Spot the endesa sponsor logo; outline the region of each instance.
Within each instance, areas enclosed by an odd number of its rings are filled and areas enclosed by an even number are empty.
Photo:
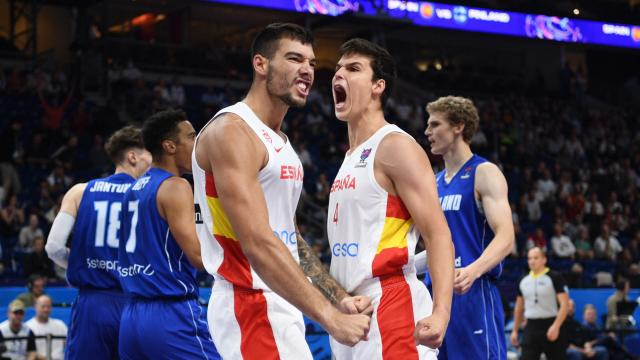
[[[283,180],[303,181],[303,170],[301,166],[297,166],[297,167],[289,165],[281,165],[280,179]]]
[[[332,255],[335,257],[356,257],[358,254],[358,243],[335,243],[332,247]]]
[[[340,179],[336,179],[332,185],[330,190],[330,194],[336,191],[351,189],[355,190],[356,188],[356,179],[355,177],[351,177],[351,175],[346,175],[344,178]]]
[[[285,244],[290,245],[296,245],[297,243],[297,232],[295,231],[286,231],[288,230],[277,231],[273,230],[274,234],[284,242]]]

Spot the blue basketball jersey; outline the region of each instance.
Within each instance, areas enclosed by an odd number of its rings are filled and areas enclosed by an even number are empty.
[[[151,168],[148,172],[137,180],[125,195],[121,212],[122,224],[121,228],[123,241],[120,242],[118,256],[120,264],[120,280],[124,292],[134,296],[153,299],[185,297],[189,298],[198,296],[198,288],[196,280],[196,270],[189,262],[171,233],[167,221],[162,218],[157,207],[157,192],[163,181],[174,175],[159,168]]]
[[[446,183],[444,170],[436,174],[436,180],[440,204],[449,226],[455,248],[455,268],[466,267],[479,258],[494,236],[485,216],[480,210],[474,194],[475,177],[477,166],[488,160],[474,154],[460,169],[454,176],[449,183]],[[502,261],[496,267],[485,274],[490,278],[497,279],[502,271]]]
[[[67,274],[67,278],[70,284],[77,287],[103,289],[121,289],[118,277],[118,246],[120,242],[120,220],[122,200],[126,191],[130,188],[135,179],[126,173],[118,173],[108,177],[89,181],[84,191],[78,210],[71,243]]]

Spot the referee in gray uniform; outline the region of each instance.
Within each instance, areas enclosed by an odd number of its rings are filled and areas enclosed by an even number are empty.
[[[518,331],[523,320],[523,314],[527,321],[524,329],[521,360],[538,360],[543,352],[549,360],[566,359],[567,340],[560,333],[560,329],[567,315],[569,302],[565,283],[560,274],[549,269],[546,265],[547,259],[543,250],[537,246],[528,251],[528,264],[531,271],[520,281],[514,313],[514,325],[511,335],[511,342],[514,346],[518,346]]]

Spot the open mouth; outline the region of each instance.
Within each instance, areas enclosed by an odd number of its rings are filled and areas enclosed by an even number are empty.
[[[338,108],[342,107],[345,103],[347,98],[347,94],[345,88],[341,85],[334,85],[333,90],[334,96],[334,100],[336,107],[337,108]]]
[[[296,87],[303,95],[307,96],[309,93],[309,91],[311,84],[309,81],[303,80],[300,80],[296,81]]]

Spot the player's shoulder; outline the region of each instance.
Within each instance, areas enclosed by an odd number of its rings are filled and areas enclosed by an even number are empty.
[[[178,176],[170,176],[162,182],[161,186],[159,191],[163,191],[167,192],[178,191],[190,190],[191,186],[188,180]]]
[[[409,156],[418,152],[423,152],[422,149],[415,140],[415,139],[405,132],[397,131],[392,131],[384,136],[380,141],[377,154],[384,154],[398,157]]]

